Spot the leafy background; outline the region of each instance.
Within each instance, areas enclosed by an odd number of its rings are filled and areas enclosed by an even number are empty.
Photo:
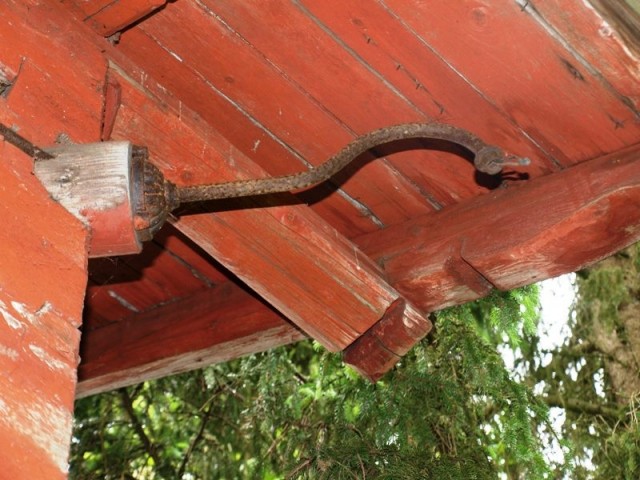
[[[561,346],[544,350],[536,333],[539,315],[537,286],[494,294],[482,300],[434,314],[435,330],[409,353],[395,369],[372,385],[343,364],[340,358],[310,341],[77,401],[70,479],[423,479],[527,479],[550,478],[593,479],[640,479],[640,429],[637,416],[640,397],[640,251],[638,244],[576,275],[577,298],[569,322],[571,333]],[[515,366],[507,370],[500,352],[508,349],[515,357]],[[561,411],[566,421],[561,425],[551,420],[550,410]],[[553,440],[557,453],[549,457],[547,446]]]

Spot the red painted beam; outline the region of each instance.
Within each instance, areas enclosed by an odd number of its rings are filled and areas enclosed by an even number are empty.
[[[481,297],[494,287],[504,290],[510,289],[580,269],[609,255],[640,239],[640,144],[636,146],[580,164],[560,172],[536,179],[506,190],[498,190],[430,216],[419,218],[355,239],[361,248],[383,266],[391,283],[421,310],[432,311]]]
[[[38,478],[62,480],[67,478],[67,455],[72,428],[73,405],[80,334],[77,328],[82,319],[82,301],[86,284],[86,265],[85,244],[87,232],[79,222],[49,198],[31,172],[32,163],[28,157],[3,141],[0,135],[0,215],[3,227],[0,231],[1,256],[0,261],[0,393],[0,460],[3,478],[22,480]]]
[[[82,362],[78,370],[79,382],[76,395],[82,397],[151,379],[163,377],[265,350],[303,339],[307,337],[273,310],[235,285],[227,283],[147,311],[129,318],[88,332],[83,335],[81,350]]]

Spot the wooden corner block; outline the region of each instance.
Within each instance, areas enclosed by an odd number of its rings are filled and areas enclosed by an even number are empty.
[[[389,370],[421,339],[428,334],[432,327],[432,323],[412,306],[404,298],[398,298],[390,305],[382,319],[373,326],[344,351],[344,361],[352,366],[361,374],[372,381],[376,381]]]

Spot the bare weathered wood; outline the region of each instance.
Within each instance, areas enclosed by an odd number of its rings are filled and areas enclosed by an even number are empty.
[[[142,247],[134,226],[132,209],[131,146],[130,142],[105,142],[82,145],[69,144],[48,148],[47,152],[53,154],[54,158],[35,161],[34,172],[52,197],[83,223],[91,229],[90,256],[95,257],[121,255],[139,253]]]
[[[227,283],[134,316],[127,320],[118,322],[84,333],[81,348],[82,363],[79,368],[79,382],[76,395],[82,397],[151,379],[157,378],[228,360],[307,338],[302,332],[294,327],[273,310],[235,285]]]
[[[606,22],[608,27],[614,29],[619,35],[623,37],[629,49],[633,50],[637,56],[640,52],[640,14],[638,10],[638,4],[636,0],[626,0],[615,2],[609,2],[601,0],[593,0],[591,2],[600,13]]]

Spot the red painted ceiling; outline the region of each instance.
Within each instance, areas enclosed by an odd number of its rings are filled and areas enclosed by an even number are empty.
[[[122,100],[110,127],[110,137],[149,146],[151,158],[173,182],[184,185],[254,176],[287,174],[317,165],[362,133],[401,122],[432,121],[449,123],[468,130],[514,154],[532,159],[529,167],[513,167],[496,179],[476,174],[471,162],[455,153],[424,149],[420,142],[402,144],[403,150],[383,147],[322,186],[295,195],[288,200],[311,210],[324,224],[356,245],[376,232],[448,208],[494,189],[517,188],[519,184],[640,142],[638,62],[632,47],[623,43],[612,24],[582,0],[539,1],[493,0],[428,1],[424,0],[221,0],[131,1],[77,0],[61,2],[75,22],[83,22],[104,45],[110,78],[117,84]],[[203,250],[197,235],[189,234],[207,223],[201,215],[185,227],[167,225],[141,255],[91,260],[84,330],[88,332],[138,316],[230,282],[265,295],[249,278],[236,277],[245,250],[222,246],[217,260]],[[248,205],[235,203],[210,205],[206,211],[237,210]],[[268,205],[249,205],[256,215]],[[232,235],[218,242],[239,243]],[[241,238],[250,238],[252,227],[248,227]],[[287,318],[289,312],[275,305]]]

